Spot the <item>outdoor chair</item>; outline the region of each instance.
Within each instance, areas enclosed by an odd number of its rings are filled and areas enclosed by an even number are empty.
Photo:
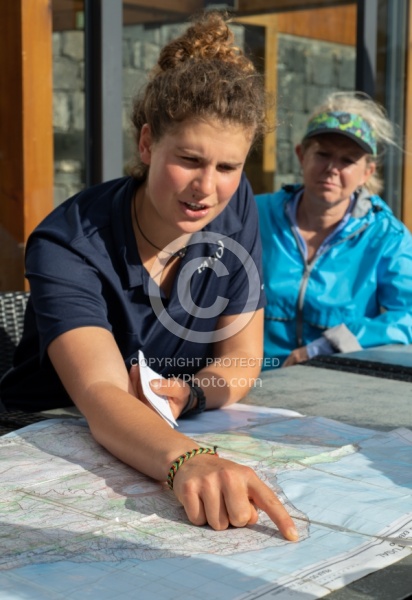
[[[10,292],[0,292],[0,378],[12,365],[13,356],[17,345],[22,335],[25,311],[29,295],[29,292],[19,291],[12,291]]]
[[[23,332],[25,310],[29,296],[29,292],[19,291],[14,291],[10,292],[0,292],[0,378],[12,365],[14,353]],[[0,436],[13,431],[49,418],[56,416],[53,412],[30,413],[17,410],[10,411],[5,409],[0,397]],[[58,417],[79,417],[80,413],[68,409],[67,414],[62,414]]]
[[[29,292],[19,291],[12,291],[10,292],[0,292],[0,378],[11,367],[15,350],[23,332],[24,316],[27,303],[29,296]],[[0,435],[7,433],[43,419],[45,417],[35,414],[28,414],[20,411],[6,412],[0,400]]]

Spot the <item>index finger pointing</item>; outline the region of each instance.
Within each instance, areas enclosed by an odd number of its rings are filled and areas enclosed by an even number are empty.
[[[277,526],[281,534],[289,541],[298,541],[299,536],[293,520],[277,496],[269,487],[256,477],[256,479],[249,485],[249,494],[250,498],[256,506],[264,511]]]

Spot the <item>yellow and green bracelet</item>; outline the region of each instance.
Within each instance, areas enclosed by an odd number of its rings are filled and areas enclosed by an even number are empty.
[[[179,468],[188,460],[196,455],[205,454],[217,455],[217,445],[212,448],[202,447],[196,448],[183,454],[176,459],[173,463],[168,473],[167,482],[170,489],[173,490],[173,480]]]

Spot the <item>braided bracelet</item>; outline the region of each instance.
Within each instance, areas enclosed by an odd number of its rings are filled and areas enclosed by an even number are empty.
[[[173,490],[173,480],[179,468],[188,460],[196,455],[205,454],[217,455],[217,446],[214,446],[213,449],[211,448],[202,447],[191,450],[180,456],[174,461],[168,473],[167,482],[170,489]]]

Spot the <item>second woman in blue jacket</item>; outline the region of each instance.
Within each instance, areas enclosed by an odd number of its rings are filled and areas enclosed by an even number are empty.
[[[393,143],[392,128],[383,109],[374,102],[354,94],[332,94],[312,115],[302,141],[296,148],[303,175],[303,185],[287,186],[277,193],[257,196],[263,247],[265,285],[268,302],[265,312],[265,367],[290,366],[318,355],[353,351],[363,348],[391,343],[412,344],[412,236],[378,195],[382,185],[376,171],[381,150],[388,143]]]

